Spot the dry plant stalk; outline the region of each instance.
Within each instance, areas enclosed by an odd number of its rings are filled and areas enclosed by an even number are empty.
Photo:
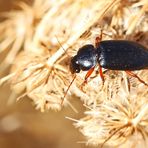
[[[128,39],[137,41],[142,43],[143,45],[148,46],[148,40],[147,36],[148,32],[148,5],[147,0],[136,1],[126,0],[108,0],[104,1],[100,0],[89,0],[85,1],[81,0],[77,1],[71,0],[57,0],[53,1],[45,0],[34,0],[33,4],[30,6],[22,2],[18,3],[19,9],[9,12],[3,13],[4,20],[0,24],[0,53],[1,53],[7,50],[9,52],[1,63],[0,68],[1,74],[12,64],[10,74],[0,80],[1,84],[8,80],[11,84],[12,92],[19,96],[17,99],[27,96],[34,101],[36,108],[41,110],[42,112],[49,109],[60,110],[62,109],[61,102],[65,92],[73,77],[69,71],[68,65],[70,60],[69,56],[73,56],[76,52],[78,48],[87,43],[94,42],[94,37],[100,33],[100,28],[103,28],[103,39]],[[108,71],[105,74],[105,83],[103,86],[99,77],[96,77],[89,82],[84,88],[84,93],[79,87],[84,78],[85,72],[78,74],[76,80],[72,85],[67,95],[64,105],[70,104],[69,99],[70,93],[77,95],[90,110],[91,111],[86,111],[86,117],[77,121],[76,126],[80,128],[81,132],[88,138],[88,144],[101,144],[101,146],[107,144],[112,146],[129,147],[145,147],[148,139],[148,92],[147,87],[140,83],[134,78],[128,77],[124,72]],[[137,71],[137,73],[144,81],[148,82],[148,77],[147,70]],[[129,92],[128,81],[130,81],[131,87]]]

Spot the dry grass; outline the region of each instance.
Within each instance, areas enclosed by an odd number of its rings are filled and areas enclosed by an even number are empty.
[[[103,40],[114,39],[127,39],[139,42],[148,47],[148,40],[147,36],[148,32],[148,5],[147,0],[134,1],[126,0],[105,0],[107,1],[97,0],[92,1],[90,0],[85,1],[81,0],[76,1],[72,0],[57,0],[53,1],[45,0],[35,0],[31,6],[21,2],[18,5],[18,9],[14,11],[3,13],[1,16],[5,19],[0,24],[0,53],[7,51],[7,55],[1,63],[0,67],[1,75],[8,67],[12,67],[9,75],[1,79],[1,84],[8,80],[11,83],[12,93],[16,94],[16,98],[20,99],[27,95],[31,99],[32,99],[37,109],[39,109],[43,112],[50,109],[57,110],[62,110],[61,102],[65,92],[73,77],[68,68],[70,57],[74,55],[81,46],[87,43],[93,43],[96,36],[100,33],[100,29],[103,29]],[[135,137],[143,139],[142,145],[147,141],[148,111],[148,92],[147,87],[142,84],[137,80],[128,76],[124,72],[108,71],[105,74],[105,83],[103,86],[99,76],[91,80],[85,87],[83,92],[79,87],[83,81],[85,75],[85,71],[78,74],[76,79],[72,85],[64,101],[64,105],[70,105],[73,109],[73,105],[69,102],[72,94],[80,98],[85,105],[91,110],[86,112],[86,117],[81,121],[77,121],[77,125],[88,139],[88,144],[100,144],[104,145],[104,143],[115,146],[120,145],[124,146],[137,147],[141,145],[141,141],[135,145],[134,141]],[[135,73],[148,83],[148,77],[147,70],[136,71]],[[129,92],[128,81],[130,81],[131,87]]]

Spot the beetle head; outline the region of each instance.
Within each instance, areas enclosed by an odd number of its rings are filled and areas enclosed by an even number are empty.
[[[80,66],[77,59],[77,56],[76,56],[72,57],[72,58],[70,62],[70,70],[72,74],[77,73],[79,73],[81,69],[80,70]]]

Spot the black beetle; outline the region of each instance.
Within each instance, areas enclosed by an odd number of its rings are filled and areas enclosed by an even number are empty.
[[[100,68],[100,74],[102,79],[104,80],[101,68],[103,68],[111,70],[123,70],[127,72],[129,74],[137,78],[143,83],[146,85],[148,85],[136,75],[130,71],[145,69],[148,68],[148,49],[145,47],[135,42],[126,40],[105,40],[107,41],[102,41],[96,44],[97,46],[95,47],[91,44],[85,45],[78,50],[77,55],[76,55],[71,59],[70,68],[71,72],[74,73],[78,73],[82,70],[83,71],[88,71],[88,72],[85,78],[85,82],[86,82],[88,77],[90,76],[93,71],[95,66],[98,64]]]
[[[71,60],[70,68],[72,73],[78,73],[81,71],[79,70],[86,71],[97,65],[98,62],[102,68],[113,70],[121,70],[130,71],[144,69],[147,67],[148,67],[148,49],[137,43],[132,41],[120,40],[108,40],[106,41],[101,41],[99,47],[95,48],[94,46],[90,44],[86,45],[79,49],[79,50],[76,56],[74,56]]]
[[[90,76],[94,70],[95,66],[98,65],[99,67],[99,71],[101,78],[104,84],[104,79],[102,69],[103,68],[110,70],[121,70],[136,78],[142,83],[148,86],[148,84],[141,79],[135,74],[131,71],[137,70],[146,69],[148,68],[148,49],[140,44],[139,43],[127,40],[109,40],[101,41],[102,37],[102,33],[101,32],[101,36],[96,38],[95,47],[91,44],[84,45],[84,46],[80,48],[75,56],[71,58],[70,67],[71,74],[78,73],[82,70],[83,71],[88,71],[85,77],[83,84],[85,84]],[[75,76],[68,88],[64,96],[64,99],[71,85],[76,77],[76,74]]]

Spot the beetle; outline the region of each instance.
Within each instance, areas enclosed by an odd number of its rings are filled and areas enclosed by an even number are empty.
[[[91,44],[89,44],[85,45],[78,50],[77,54],[73,57],[72,58],[70,64],[70,69],[71,73],[78,73],[82,70],[83,71],[88,71],[85,77],[85,79],[84,83],[86,83],[88,78],[89,78],[92,73],[93,72],[96,65],[99,65],[99,69],[100,75],[104,83],[104,76],[103,78],[102,68],[104,68],[110,70],[119,70],[124,71],[130,75],[137,78],[140,82],[148,86],[148,84],[145,82],[135,74],[131,71],[137,70],[146,69],[148,68],[148,49],[140,44],[136,42],[127,40],[108,40],[100,41],[100,37],[97,37],[95,47]]]
[[[102,39],[102,31],[100,37],[96,37],[95,44],[95,46],[91,44],[84,45],[84,46],[80,48],[75,56],[71,58],[70,65],[70,70],[72,74],[75,74],[80,72],[81,71],[88,71],[85,77],[83,84],[87,83],[87,81],[90,76],[94,70],[95,66],[98,65],[99,67],[99,72],[104,85],[104,78],[103,74],[102,69],[103,68],[110,70],[115,70],[124,71],[128,74],[136,78],[142,83],[147,86],[148,86],[148,84],[145,82],[135,74],[131,71],[137,70],[146,69],[148,68],[148,49],[142,45],[136,42],[127,40],[107,40],[101,41]],[[64,99],[71,85],[76,77],[77,76],[75,76],[69,86],[64,96]]]

